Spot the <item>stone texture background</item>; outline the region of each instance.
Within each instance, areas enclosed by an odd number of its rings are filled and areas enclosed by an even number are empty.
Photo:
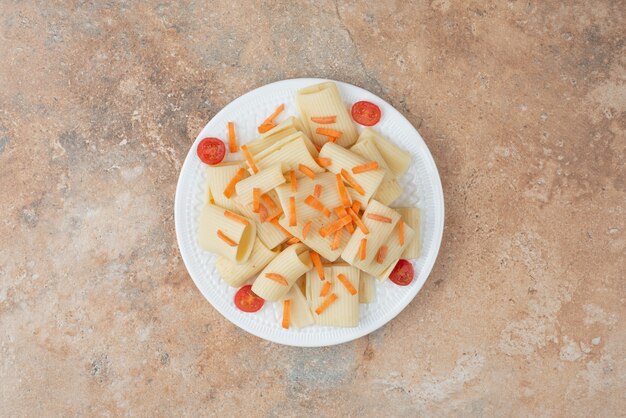
[[[251,2],[70,1],[0,0],[0,409],[4,416],[446,416],[623,416],[626,409],[626,169],[626,3],[622,1],[465,1]],[[297,349],[270,344],[244,333],[221,317],[200,295],[186,272],[176,246],[173,217],[174,190],[181,163],[198,131],[222,106],[250,89],[279,79],[308,76],[327,77],[354,83],[383,96],[419,127],[440,169],[446,197],[446,229],[439,259],[429,280],[411,305],[385,328],[352,343],[321,349]]]

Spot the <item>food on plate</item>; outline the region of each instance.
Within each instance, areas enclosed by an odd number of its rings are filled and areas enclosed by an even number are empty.
[[[410,284],[413,280],[414,276],[414,271],[413,267],[411,263],[404,259],[400,259],[391,272],[389,277],[392,282],[398,285],[402,286],[406,286]]]
[[[208,251],[216,253],[235,263],[240,264],[245,263],[248,259],[252,251],[256,234],[256,229],[255,225],[250,219],[243,218],[248,222],[244,223],[227,216],[228,210],[212,204],[208,204],[203,207],[198,222],[198,240],[201,247]]]
[[[376,124],[380,121],[381,117],[381,112],[380,108],[376,105],[368,101],[359,101],[353,105],[351,110],[352,118],[358,123],[365,126],[372,126]]]
[[[252,286],[250,285],[246,285],[239,289],[235,295],[234,302],[237,307],[241,310],[245,312],[256,312],[260,310],[263,306],[265,301],[259,297],[251,290]]]
[[[202,162],[211,165],[220,163],[224,159],[225,153],[225,145],[220,139],[211,137],[209,138],[205,138],[201,140],[197,147],[197,153]]]

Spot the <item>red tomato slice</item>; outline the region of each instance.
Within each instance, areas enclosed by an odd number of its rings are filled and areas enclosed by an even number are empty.
[[[265,301],[254,293],[251,289],[253,287],[250,285],[246,285],[239,289],[235,295],[234,300],[236,306],[241,310],[245,312],[256,312],[261,309]]]
[[[370,102],[366,101],[360,101],[355,103],[352,107],[351,111],[353,119],[358,123],[365,126],[372,126],[376,124],[380,121],[381,117],[381,112],[380,108],[376,105]]]
[[[224,159],[225,153],[225,145],[220,139],[216,138],[209,137],[201,140],[197,147],[197,153],[199,157],[204,163],[212,165],[220,163]]]
[[[410,284],[413,280],[414,276],[414,272],[413,265],[408,261],[404,259],[400,259],[396,265],[391,273],[389,279],[394,283],[401,286],[406,286]]]

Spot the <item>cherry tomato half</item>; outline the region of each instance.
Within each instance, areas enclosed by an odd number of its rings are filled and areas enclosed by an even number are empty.
[[[381,112],[380,108],[376,105],[370,102],[366,101],[359,101],[354,104],[351,109],[352,117],[356,122],[362,125],[367,126],[372,126],[376,124],[380,121],[381,117]]]
[[[236,306],[241,310],[245,312],[255,312],[261,309],[265,301],[254,293],[251,289],[253,287],[250,285],[246,285],[239,289],[235,295],[234,300]]]
[[[413,280],[414,276],[414,272],[413,265],[408,261],[404,259],[400,259],[396,265],[391,273],[389,279],[394,283],[401,286],[406,286],[410,284]]]
[[[197,147],[197,153],[200,159],[205,163],[211,165],[217,164],[221,162],[224,158],[225,154],[225,145],[220,139],[216,138],[209,137],[201,140]]]

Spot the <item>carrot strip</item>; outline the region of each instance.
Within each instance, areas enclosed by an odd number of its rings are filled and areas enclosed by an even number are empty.
[[[311,195],[310,195],[305,198],[304,203],[317,210],[321,212],[326,218],[330,217],[331,213],[318,199]]]
[[[314,159],[319,166],[323,167],[327,167],[331,165],[332,165],[332,160],[329,158],[319,157],[321,158],[314,158]]]
[[[296,174],[294,170],[290,170],[290,177],[291,191],[293,192],[297,192],[297,181]]]
[[[266,221],[271,222],[272,222],[278,219],[283,213],[282,209],[278,209],[277,212],[267,218]]]
[[[337,299],[337,295],[335,293],[331,293],[322,303],[315,311],[316,314],[319,315],[326,309]]]
[[[330,136],[328,136],[328,138],[326,142],[326,143],[330,142],[335,143],[338,138]]]
[[[353,208],[348,208],[347,211],[348,213],[352,219],[365,235],[369,233],[369,231],[365,225],[355,212],[351,209]]]
[[[310,257],[317,271],[320,280],[325,280],[324,270],[319,254],[311,250],[309,251]]]
[[[293,237],[289,231],[288,231],[283,227],[280,224],[277,219],[272,219],[274,220],[270,221],[271,223],[283,232],[286,236],[290,238]]]
[[[361,195],[365,195],[365,191],[356,181],[345,169],[341,169],[341,174],[350,185]]]
[[[278,283],[282,285],[287,286],[289,285],[288,281],[281,275],[277,273],[267,273],[266,272],[265,277]]]
[[[361,261],[366,259],[366,255],[367,239],[362,237],[359,250],[359,258]]]
[[[347,278],[344,274],[338,274],[337,278],[340,280],[343,285],[344,285],[351,295],[355,295],[357,292],[353,285],[352,284]]]
[[[264,122],[262,123],[274,123],[274,119],[283,111],[285,107],[284,104],[280,104],[272,114],[266,118]]]
[[[217,236],[225,242],[230,246],[233,247],[238,245],[238,244],[226,235],[225,236],[224,232],[218,229],[217,232]]]
[[[392,223],[392,219],[387,217],[376,214],[371,213],[367,213],[367,218],[377,221],[385,223]]]
[[[228,127],[229,146],[229,150],[231,153],[235,153],[239,150],[238,149],[237,141],[235,133],[234,124],[232,121],[229,121],[227,125]]]
[[[338,217],[341,218],[347,216],[348,216],[348,214],[346,210],[343,206],[340,206],[334,209],[334,210]],[[345,226],[346,228],[349,232],[351,235],[354,231],[354,227],[351,221],[349,224]]]
[[[351,222],[351,218],[350,216],[346,216],[346,217],[341,218],[336,221],[333,222],[320,229],[320,236],[325,237],[330,234],[333,233],[342,228],[346,225]]]
[[[288,329],[290,325],[291,300],[287,299],[283,301],[283,311],[282,328]]]
[[[404,244],[404,224],[403,220],[400,220],[398,224],[399,242],[402,247]]]
[[[253,212],[255,213],[259,213],[260,208],[259,210],[261,192],[260,188],[253,188]]]
[[[313,179],[316,177],[316,173],[311,169],[305,165],[301,164],[299,164],[298,170],[304,174],[311,179]]]
[[[310,117],[311,121],[320,124],[329,124],[336,123],[336,116],[326,116],[324,117]]]
[[[314,188],[313,196],[319,199],[319,198],[321,195],[322,190],[322,186],[320,184],[316,184]]]
[[[305,239],[306,239],[310,230],[312,223],[312,221],[307,221],[304,226],[302,230],[302,238]]]
[[[296,237],[295,236],[286,241],[287,244],[290,245],[296,244],[300,242],[300,240]]]
[[[340,174],[336,174],[336,186],[342,202],[342,205],[346,207],[350,206],[350,202],[348,194]]]
[[[238,182],[243,179],[245,172],[245,170],[242,166],[236,173],[230,181],[226,187],[223,193],[224,193],[225,197],[230,198],[235,192],[235,187]]]
[[[297,224],[296,207],[295,196],[294,198],[293,196],[289,198],[289,226],[296,226]]]
[[[352,210],[358,215],[359,212],[361,207],[361,202],[355,200],[352,205]]]
[[[352,173],[357,174],[369,171],[375,170],[379,168],[379,164],[377,162],[373,161],[372,161],[352,168]]]
[[[315,143],[314,146],[318,152],[321,150],[321,147]]]
[[[253,159],[253,157],[248,148],[245,144],[240,147],[240,148],[247,162],[251,169],[255,174],[259,171]]]
[[[241,223],[245,225],[249,225],[249,221],[243,217],[239,215],[234,213],[227,210],[224,211],[224,216],[231,219]]]
[[[330,281],[326,281],[323,286],[320,292],[320,296],[323,297],[327,295],[330,290],[332,286],[332,284]]]
[[[276,209],[277,206],[276,205],[272,198],[267,194],[263,194],[261,197],[269,207],[271,209]]]
[[[265,222],[267,220],[268,216],[268,212],[264,205],[263,204],[259,204],[259,216],[261,223]]]
[[[263,133],[265,133],[275,127],[276,125],[275,123],[271,122],[268,123],[264,122],[258,128],[258,132],[262,134]]]
[[[323,128],[319,127],[315,129],[317,134],[328,136],[331,137],[338,139],[342,136],[342,132],[337,130],[327,128]]]
[[[338,229],[334,234],[333,240],[330,247],[332,251],[336,250],[338,249],[340,245],[340,241],[341,237],[342,229]]]
[[[388,247],[384,245],[380,247],[378,252],[376,258],[377,263],[381,264],[384,260],[387,254],[388,248]]]

